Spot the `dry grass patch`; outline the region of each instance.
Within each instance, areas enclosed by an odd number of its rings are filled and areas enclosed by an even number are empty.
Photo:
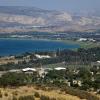
[[[5,94],[3,93],[8,93],[8,96],[3,95],[2,100],[15,100],[20,97],[29,96],[30,95],[35,97],[35,100],[41,100],[39,99],[41,96],[45,96],[50,98],[50,100],[81,100],[79,97],[68,94],[66,94],[63,92],[62,92],[58,89],[56,89],[48,91],[48,89],[44,90],[43,90],[40,88],[36,89],[36,87],[34,86],[29,86],[31,87],[27,86],[22,86],[24,87],[14,88],[15,89],[7,88],[5,89],[1,88],[2,93]]]

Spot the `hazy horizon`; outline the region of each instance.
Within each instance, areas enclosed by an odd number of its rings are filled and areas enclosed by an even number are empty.
[[[71,12],[78,12],[76,13],[81,12],[89,12],[98,11],[100,8],[99,3],[100,5],[100,0],[82,0],[84,1],[80,0],[0,0],[0,6],[24,6],[28,7],[27,6],[31,7],[35,7],[43,9],[52,10],[61,10]]]

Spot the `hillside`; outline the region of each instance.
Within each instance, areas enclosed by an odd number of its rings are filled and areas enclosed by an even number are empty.
[[[91,31],[98,30],[100,26],[100,16],[94,14],[90,16],[90,14],[85,15],[79,14],[73,14],[62,11],[45,10],[33,7],[29,7],[7,6],[0,6],[0,32],[8,32],[25,31],[48,31],[52,32],[59,31]]]

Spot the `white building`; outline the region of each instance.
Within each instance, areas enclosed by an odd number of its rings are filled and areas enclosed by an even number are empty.
[[[97,61],[97,63],[100,63],[100,61]]]
[[[90,37],[89,41],[94,42],[96,42],[96,40],[95,40],[91,38]]]
[[[58,67],[53,69],[57,70],[66,70],[66,68],[62,67]]]
[[[31,74],[34,72],[36,72],[36,69],[34,68],[25,68],[21,70],[26,73]]]
[[[77,41],[87,41],[87,38],[81,38]]]
[[[42,55],[36,54],[35,56],[40,59],[51,58],[49,55]]]

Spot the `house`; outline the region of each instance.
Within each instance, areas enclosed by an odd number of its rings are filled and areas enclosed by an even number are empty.
[[[57,70],[66,70],[66,68],[62,67],[58,67],[53,69]]]
[[[48,55],[42,55],[36,54],[35,56],[39,59],[52,58]]]
[[[34,68],[25,68],[21,70],[23,71],[22,72],[26,73],[27,74],[34,74],[32,73],[38,71]]]
[[[81,41],[79,42],[83,41],[87,41],[87,38],[81,38],[77,41]]]

